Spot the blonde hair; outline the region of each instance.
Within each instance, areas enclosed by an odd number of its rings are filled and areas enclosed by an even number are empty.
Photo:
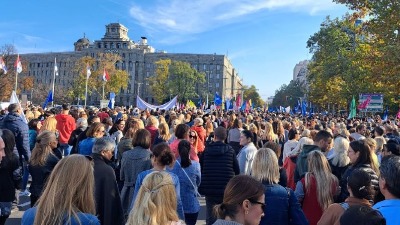
[[[57,141],[54,132],[48,131],[44,131],[38,135],[36,141],[35,146],[32,151],[32,154],[30,160],[30,165],[35,166],[44,166],[49,155],[53,154],[52,149],[50,146],[50,142],[53,141]]]
[[[375,152],[377,144],[375,140],[375,139],[369,137],[363,140],[365,141],[365,142],[369,147],[371,159],[371,166],[375,172],[376,172],[378,176],[380,171],[379,168],[379,161],[377,156]]]
[[[301,138],[300,138],[296,146],[293,150],[291,154],[289,155],[296,155],[298,154],[303,150],[303,146],[306,145],[312,145],[314,143],[312,139],[308,137],[303,137]]]
[[[374,138],[376,142],[376,148],[375,150],[377,153],[382,151],[384,143],[385,145],[386,143],[386,141],[384,137],[380,136],[378,137],[376,137]]]
[[[264,139],[270,141],[276,141],[277,139],[277,135],[274,133],[272,124],[270,122],[266,122],[265,124],[265,128]]]
[[[254,160],[252,166],[252,176],[256,179],[261,182],[266,181],[271,184],[277,184],[279,181],[280,176],[279,171],[279,166],[277,157],[274,151],[268,148],[260,148],[257,152],[254,158]]]
[[[349,164],[350,162],[350,160],[347,154],[349,147],[349,143],[350,143],[346,138],[338,136],[334,141],[333,149],[334,149],[335,154],[332,159],[332,164],[335,166],[343,167]]]
[[[57,164],[49,177],[43,193],[37,203],[37,211],[33,225],[47,225],[70,224],[72,216],[79,224],[81,224],[77,213],[87,213],[95,215],[96,213],[94,195],[94,185],[93,164],[86,156],[75,154],[64,158]],[[64,221],[66,217],[68,220]]]
[[[153,126],[158,127],[159,123],[158,119],[154,116],[152,115],[148,117],[146,122],[146,126]]]
[[[308,168],[309,172],[306,173],[305,178],[305,184],[307,192],[309,192],[311,184],[311,178],[313,177],[315,178],[317,198],[319,205],[324,211],[329,205],[333,203],[333,197],[332,188],[334,184],[338,185],[338,180],[332,173],[328,162],[325,156],[319,151],[313,151],[308,154],[307,160],[308,158]]]
[[[40,128],[40,132],[47,131],[56,132],[57,130],[56,125],[57,127],[57,120],[53,117],[47,117],[42,123],[42,127]]]
[[[160,137],[165,141],[168,141],[170,139],[171,135],[169,131],[169,128],[167,123],[165,122],[163,122],[159,124],[158,128]]]
[[[146,176],[140,188],[132,210],[127,221],[126,225],[165,225],[169,224],[173,221],[178,221],[179,219],[177,213],[177,204],[175,187],[171,175],[163,171],[159,172],[157,171],[151,173]]]

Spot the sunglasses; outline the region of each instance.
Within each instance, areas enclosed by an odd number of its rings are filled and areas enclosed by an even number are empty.
[[[189,138],[197,138],[197,136],[195,135],[189,135]]]
[[[248,199],[250,203],[255,204],[260,204],[263,211],[265,211],[266,205],[265,203],[260,202]]]

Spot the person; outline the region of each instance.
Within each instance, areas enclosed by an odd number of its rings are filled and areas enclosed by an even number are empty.
[[[307,167],[308,163],[307,162],[307,158],[309,153],[315,150],[318,150],[325,154],[327,152],[331,149],[333,138],[332,134],[327,131],[323,130],[320,130],[316,135],[314,141],[314,145],[305,145],[304,144],[303,149],[297,157],[296,166],[294,177],[295,182],[299,181],[304,175],[305,173],[309,171]]]
[[[70,106],[68,103],[64,103],[63,105],[62,103],[62,108],[61,113],[56,115],[55,118],[57,121],[57,129],[59,133],[59,144],[64,156],[69,155],[72,148],[73,147],[68,144],[68,141],[70,138],[72,132],[76,129],[76,125],[75,120],[69,113]]]
[[[115,140],[117,146],[123,136],[123,132],[125,125],[126,121],[121,118],[119,119],[117,119],[115,123],[113,125],[109,132],[110,137]]]
[[[386,199],[382,201],[377,203],[372,207],[382,213],[388,224],[400,224],[400,219],[399,215],[400,209],[400,156],[387,156],[382,159],[380,168],[379,187],[381,192]]]
[[[68,141],[68,145],[71,146],[72,146],[70,153],[71,154],[76,153],[77,143],[79,135],[87,129],[88,125],[87,119],[83,118],[79,118],[76,124],[76,129],[73,131],[72,132]]]
[[[286,158],[290,156],[291,155],[290,153],[294,150],[298,143],[299,135],[297,129],[290,129],[288,133],[288,141],[284,144],[283,153],[283,162],[285,162]]]
[[[393,223],[387,222],[387,221],[378,211],[371,208],[367,206],[359,205],[355,205],[357,206],[353,206],[346,210],[340,218],[340,225],[352,225],[356,224],[369,225],[384,225],[389,224],[387,225],[395,224]]]
[[[142,120],[135,118],[130,118],[132,119],[128,119],[123,131],[124,136],[120,141],[117,146],[118,152],[117,157],[118,155],[118,161],[120,161],[121,163],[122,156],[124,152],[129,150],[133,148],[132,144],[134,136],[139,129],[144,129],[144,125],[142,121]]]
[[[238,154],[241,148],[240,145],[240,135],[243,129],[242,128],[242,120],[235,118],[233,122],[233,123],[232,127],[230,127],[227,140],[229,145],[231,145],[234,150],[236,155]]]
[[[164,171],[153,171],[144,179],[138,192],[136,201],[134,202],[134,206],[129,215],[126,225],[136,225],[140,224],[153,225],[180,225],[182,224],[176,212],[177,205],[176,194],[174,186],[174,182],[170,174]]]
[[[296,225],[305,224],[309,224],[293,191],[278,184],[279,178],[279,169],[278,158],[274,151],[268,148],[261,148],[256,153],[252,167],[252,176],[263,184],[265,191],[265,199],[266,207],[264,210],[264,214],[269,216],[261,218],[260,225],[278,225],[298,224]],[[269,143],[273,143],[280,146],[274,142],[267,142]]]
[[[367,172],[370,176],[374,189],[377,190],[379,189],[379,184],[377,172],[372,169],[372,163],[373,163],[372,159],[371,154],[376,154],[371,152],[369,146],[363,140],[354,141],[350,142],[350,146],[348,151],[348,155],[350,159],[350,163],[353,164],[347,168],[340,181],[341,192],[338,197],[337,202],[343,202],[349,195],[347,188],[347,184],[348,178],[355,169],[360,168]]]
[[[356,126],[356,130],[355,132],[350,134],[350,137],[354,140],[362,140],[366,138],[365,135],[367,128],[364,124],[359,124],[361,125]]]
[[[190,143],[192,148],[196,151],[198,155],[201,155],[204,151],[205,146],[202,146],[202,144],[199,139],[197,132],[194,130],[190,130],[189,133],[188,140]]]
[[[92,150],[92,154],[94,165],[95,193],[96,208],[96,212],[102,225],[119,225],[124,224],[124,219],[123,212],[119,190],[117,185],[116,178],[113,168],[109,165],[113,156],[115,149],[115,141],[108,137],[103,137],[95,140]]]
[[[382,158],[386,156],[395,155],[400,156],[400,144],[394,139],[389,139],[385,145],[383,147],[382,154]]]
[[[368,173],[361,169],[357,169],[350,175],[347,187],[350,195],[343,203],[335,203],[330,205],[324,212],[317,224],[318,225],[340,225],[340,218],[347,209],[352,206],[359,205],[370,207],[372,206],[371,201],[372,203],[375,193],[375,191],[372,185],[371,180]]]
[[[92,152],[92,148],[96,140],[103,137],[105,133],[105,128],[103,123],[94,122],[89,128],[86,133],[87,138],[83,140],[78,143],[78,153],[84,155],[90,155]]]
[[[275,154],[278,160],[281,154],[281,147],[278,143],[274,142],[266,142],[263,147],[264,148],[268,148],[272,150]],[[280,175],[278,184],[284,187],[287,187],[288,178],[287,173],[285,168],[279,166],[279,173]]]
[[[231,178],[240,173],[240,171],[236,155],[233,149],[230,145],[223,143],[227,135],[226,129],[220,125],[214,131],[214,141],[206,147],[204,152],[201,156],[200,160],[202,179],[199,189],[200,194],[205,195],[206,205],[206,219],[207,225],[211,225],[215,222],[216,218],[213,213],[213,207],[218,204],[222,203],[224,190],[227,184]]]
[[[328,160],[330,166],[333,174],[337,177],[340,182],[342,176],[348,167],[350,160],[348,156],[347,157],[350,142],[345,138],[340,136],[338,136],[334,141],[333,149],[334,153],[332,158]]]
[[[158,128],[159,122],[157,118],[154,116],[152,115],[147,118],[145,129],[149,131],[151,134],[151,144],[153,144],[155,139],[158,135]]]
[[[159,134],[155,139],[154,143],[152,144],[154,145],[158,144],[162,142],[168,142],[171,136],[169,132],[169,128],[167,123],[165,122],[161,123],[160,123],[158,127],[158,134]]]
[[[99,123],[101,122],[99,117],[97,116],[91,115],[93,116],[89,116],[87,120],[88,124],[87,128],[82,132],[79,134],[76,140],[75,148],[71,149],[71,150],[70,154],[74,154],[79,153],[79,143],[83,140],[87,138],[87,132],[91,126],[95,123]],[[73,150],[75,151],[72,151]]]
[[[58,142],[54,133],[50,131],[44,131],[38,135],[34,149],[32,151],[32,155],[29,164],[28,168],[30,173],[32,177],[32,182],[30,186],[30,191],[31,195],[30,197],[31,203],[31,207],[34,207],[36,202],[42,194],[45,184],[48,178],[58,162],[59,162],[59,158],[53,153],[53,149],[57,147]]]
[[[264,186],[253,177],[246,175],[239,175],[232,178],[227,184],[224,193],[222,203],[214,207],[214,211],[218,218],[213,225],[256,225],[260,224],[261,219],[264,215],[265,203]]]
[[[160,143],[160,144],[153,146],[151,160],[153,168],[149,170],[146,170],[138,174],[135,184],[135,188],[131,206],[129,212],[133,206],[138,193],[143,181],[148,174],[155,171],[165,171],[167,167],[173,166],[175,158],[170,148],[167,143]],[[176,208],[178,215],[180,219],[184,219],[184,213],[180,193],[180,184],[179,179],[176,175],[171,172],[168,172],[172,178],[175,187],[176,195],[177,206]]]
[[[95,215],[94,185],[93,166],[91,159],[81,155],[72,155],[63,158],[56,166],[50,176],[41,198],[38,201],[36,206],[25,211],[21,223],[23,225],[47,225],[51,224],[94,225],[101,225]]]
[[[302,208],[310,225],[316,225],[322,215],[324,210],[331,204],[334,202],[334,196],[336,195],[338,188],[338,181],[336,177],[332,174],[327,160],[323,153],[319,151],[311,151],[308,155],[308,167],[309,171],[305,175],[299,182],[297,182],[295,193],[300,203],[302,203]]]
[[[182,199],[183,209],[185,217],[185,221],[186,225],[195,225],[197,220],[198,214],[200,210],[200,205],[199,201],[196,197],[199,195],[197,190],[201,180],[200,166],[199,162],[190,159],[189,155],[190,153],[191,146],[190,142],[186,140],[182,140],[178,145],[179,154],[180,156],[177,160],[171,172],[177,175],[179,179],[180,185],[180,194]]]
[[[120,178],[123,183],[123,187],[121,191],[121,198],[122,204],[124,211],[124,215],[127,217],[129,214],[129,208],[132,203],[133,195],[135,188],[135,183],[137,179],[138,174],[143,171],[151,169],[152,166],[150,157],[152,153],[149,149],[150,148],[151,136],[150,132],[145,129],[139,129],[136,133],[132,142],[134,147],[130,150],[124,152],[121,161]]]
[[[253,134],[251,131],[247,130],[243,130],[241,133],[240,138],[240,145],[244,147],[242,148],[237,156],[238,161],[241,175],[242,174],[247,174],[247,175],[251,174],[251,169],[254,156],[257,151],[257,149],[253,142]]]
[[[18,156],[12,152],[15,146],[15,139],[13,133],[10,131],[5,129],[3,130],[0,129],[0,225],[4,225],[7,219],[11,214],[12,203],[15,198],[15,191],[16,189],[15,184],[13,181],[14,177],[13,172],[19,168]]]
[[[173,154],[174,154],[175,158],[178,158],[179,156],[178,145],[181,140],[189,140],[189,136],[190,128],[188,125],[184,124],[178,124],[175,131],[175,135],[176,139],[170,144],[169,145]],[[190,153],[190,157],[192,161],[193,160],[199,161],[199,158],[194,147],[192,147],[192,149]]]
[[[0,120],[0,129],[7,129],[12,131],[15,137],[16,146],[18,154],[21,166],[24,159],[25,163],[29,161],[30,156],[29,133],[29,128],[25,121],[20,117],[22,110],[19,104],[13,103],[8,106],[8,111],[9,113],[5,116],[3,120]]]

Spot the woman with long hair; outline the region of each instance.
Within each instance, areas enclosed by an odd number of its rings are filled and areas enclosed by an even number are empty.
[[[124,152],[133,148],[132,142],[135,134],[139,129],[144,129],[144,125],[142,120],[137,118],[129,118],[127,121],[123,131],[124,136],[120,141],[117,146],[118,152],[117,157],[118,155],[118,160],[120,161]]]
[[[334,202],[334,197],[338,189],[338,181],[336,177],[332,174],[330,169],[329,164],[325,156],[319,151],[313,151],[309,153],[307,158],[308,162],[308,171],[303,178],[297,183],[295,193],[298,199],[302,204],[302,208],[308,220],[310,225],[316,225],[322,215],[324,210],[331,204]]]
[[[161,123],[160,123],[158,127],[158,135],[155,139],[153,145],[156,145],[162,142],[168,142],[171,137],[170,133],[169,132],[169,128],[167,123],[165,122]]]
[[[265,190],[265,201],[266,207],[264,210],[264,214],[269,215],[261,219],[260,225],[269,225],[308,224],[307,220],[293,191],[278,184],[280,176],[278,162],[278,158],[274,151],[268,148],[262,148],[257,151],[255,156],[252,168],[252,176],[259,181],[263,183]]]
[[[15,198],[15,192],[16,188],[13,179],[14,177],[13,172],[18,169],[19,163],[18,156],[13,152],[15,145],[15,138],[14,134],[9,130],[5,129],[1,130],[0,128],[0,225],[4,225],[7,219],[11,214],[12,203]]]
[[[189,135],[191,130],[192,131],[188,125],[184,124],[178,124],[175,131],[175,135],[176,139],[173,142],[169,144],[171,150],[175,157],[176,158],[180,157],[179,156],[178,145],[181,140],[189,140]],[[190,153],[190,157],[192,161],[193,160],[199,161],[199,158],[196,151],[197,149],[193,147]]]
[[[200,210],[200,205],[198,199],[195,197],[199,195],[197,190],[201,180],[200,166],[199,162],[190,159],[189,155],[191,148],[191,144],[188,140],[183,140],[178,144],[178,148],[180,157],[176,161],[174,168],[170,171],[177,175],[179,179],[180,185],[180,194],[182,199],[183,207],[185,218],[185,223],[188,225],[195,225],[197,220],[198,214]],[[190,132],[195,132],[194,130]]]
[[[227,140],[228,144],[235,150],[236,155],[238,154],[241,148],[240,145],[240,135],[243,129],[242,126],[242,120],[235,118],[232,123],[232,126],[229,128]]]
[[[30,186],[30,190],[31,194],[30,198],[31,200],[31,207],[33,207],[38,199],[41,195],[48,177],[58,162],[59,160],[53,152],[53,149],[57,147],[57,141],[56,137],[54,133],[49,131],[44,131],[37,136],[36,143],[29,161],[29,171],[32,177],[32,182]]]
[[[368,173],[360,169],[355,169],[352,173],[349,178],[347,188],[350,194],[349,198],[346,198],[345,202],[331,204],[324,212],[321,218],[318,223],[318,225],[340,225],[340,217],[348,208],[352,206],[361,205],[369,207],[372,207],[372,203],[374,198],[375,192],[370,178]]]
[[[214,211],[218,218],[213,225],[256,225],[260,224],[261,219],[264,215],[265,203],[264,186],[253,177],[246,175],[237,175],[228,182],[225,189],[222,203],[214,207]]]
[[[150,148],[151,136],[150,132],[145,129],[139,129],[136,133],[132,142],[133,149],[124,152],[122,156],[120,172],[120,180],[124,183],[121,192],[121,200],[124,211],[124,215],[127,217],[129,214],[129,208],[132,203],[133,194],[135,189],[135,184],[138,174],[144,171],[152,168],[150,156],[152,154],[149,148]]]
[[[347,157],[350,142],[345,138],[340,136],[339,136],[335,138],[333,148],[334,153],[332,158],[328,160],[329,163],[333,174],[337,177],[340,182],[342,176],[346,170],[350,162],[350,160],[348,156]]]
[[[118,144],[123,136],[123,132],[125,125],[126,121],[121,118],[115,122],[109,132],[110,137],[115,140],[116,145]]]
[[[278,137],[274,131],[273,128],[272,124],[268,122],[266,122],[265,125],[265,130],[264,135],[262,139],[264,145],[267,142],[274,142],[279,143],[279,141]]]
[[[75,154],[63,158],[55,167],[48,180],[42,195],[39,199],[36,206],[27,210],[22,217],[21,225],[48,225],[71,224],[80,224],[84,225],[89,224],[96,225],[100,224],[96,216],[94,193],[94,185],[93,164],[90,158],[80,155]]]
[[[40,133],[44,131],[50,131],[54,133],[57,133],[58,136],[58,131],[56,127],[57,125],[57,120],[53,117],[47,117],[43,122],[42,120],[42,125],[40,129],[40,130],[39,134]]]
[[[147,175],[142,184],[138,192],[136,201],[134,203],[134,208],[130,213],[126,225],[178,225],[182,224],[179,220],[176,210],[177,205],[175,188],[174,187],[174,181],[169,173],[162,171],[154,171]]]
[[[351,174],[355,169],[359,168],[365,171],[370,175],[370,179],[372,180],[372,184],[377,191],[379,189],[379,185],[378,176],[376,172],[373,168],[373,164],[372,151],[370,151],[370,148],[367,143],[363,140],[354,141],[350,142],[350,146],[348,152],[348,156],[350,159],[351,166],[349,166],[343,175],[340,181],[341,192],[339,198],[336,200],[339,202],[343,202],[349,195],[347,188],[347,183],[348,179]]]
[[[155,171],[166,171],[167,167],[172,167],[175,162],[175,158],[173,153],[171,151],[170,147],[165,143],[161,143],[154,146],[152,149],[151,161],[153,168],[142,172],[138,174],[135,184],[135,189],[133,197],[131,206],[129,211],[131,210],[143,181],[147,175]],[[169,171],[169,173],[172,177],[175,188],[177,198],[177,208],[176,208],[179,218],[183,219],[184,215],[182,203],[180,195],[180,186],[179,179],[176,175]]]
[[[242,174],[247,174],[247,175],[251,174],[251,169],[253,161],[254,156],[257,151],[257,149],[253,142],[253,134],[251,131],[247,130],[243,130],[241,133],[240,139],[240,143],[243,147],[237,156],[238,161],[241,175]]]

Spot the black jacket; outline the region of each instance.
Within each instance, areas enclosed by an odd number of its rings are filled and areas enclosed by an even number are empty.
[[[7,156],[3,158],[0,164],[0,202],[12,202],[15,198],[15,190],[13,178],[13,171],[17,169],[19,165],[18,158],[14,153],[11,157],[7,157]]]
[[[39,197],[41,194],[43,190],[45,184],[52,171],[60,159],[55,156],[56,155],[50,154],[47,158],[44,166],[40,166],[36,165],[36,166],[29,165],[29,171],[32,177],[32,182],[30,187],[30,191],[33,196],[35,196]]]
[[[224,191],[225,187],[231,178],[240,173],[239,167],[235,152],[231,146],[219,141],[213,142],[206,147],[203,153],[200,158],[202,180],[199,188],[199,192],[204,195],[209,196],[223,196]]]
[[[123,211],[119,192],[114,171],[112,167],[108,165],[104,158],[99,154],[93,153],[92,155],[94,162],[95,193],[96,207],[97,214],[101,225],[123,225],[124,223]]]

